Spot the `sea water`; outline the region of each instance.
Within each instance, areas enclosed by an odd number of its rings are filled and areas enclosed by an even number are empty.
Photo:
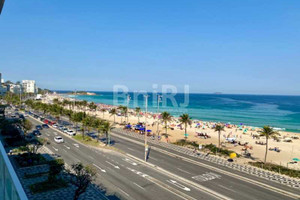
[[[183,113],[188,113],[193,119],[236,124],[242,124],[259,127],[267,125],[293,132],[300,132],[300,96],[287,96],[265,95],[240,95],[218,94],[191,94],[187,95],[179,93],[174,96],[175,101],[164,97],[164,94],[159,105],[159,112],[166,111],[170,112],[174,116],[178,116]],[[117,104],[127,105],[127,97],[117,99],[113,92],[95,92],[96,96],[82,95],[76,95],[76,100],[85,100],[92,102],[113,105],[119,105]],[[128,104],[130,108],[140,107],[145,111],[145,98],[143,94],[137,95],[129,92],[130,100]],[[148,111],[156,113],[158,111],[157,94],[148,94]],[[59,91],[59,93],[66,95],[67,91]],[[67,96],[74,97],[74,95],[69,95]]]

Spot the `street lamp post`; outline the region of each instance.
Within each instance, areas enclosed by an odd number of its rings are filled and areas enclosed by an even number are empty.
[[[157,102],[157,114],[160,114],[159,113],[159,104],[161,101],[161,99],[162,95],[158,95]],[[158,115],[157,116],[157,132],[156,130],[157,134],[158,136],[159,134],[159,122]]]
[[[146,163],[147,161],[147,154],[148,150],[147,139],[147,115],[146,117],[147,113],[148,99],[148,95],[146,95],[144,96],[145,100],[145,109],[146,107],[145,115],[145,131],[144,135],[145,149],[145,155],[144,159]]]
[[[127,95],[127,104],[126,117],[126,124],[128,124],[128,111],[129,103],[131,98],[130,95]]]

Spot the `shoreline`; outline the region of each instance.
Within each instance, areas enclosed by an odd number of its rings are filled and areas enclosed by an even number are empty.
[[[95,95],[79,95],[63,93],[58,93],[56,94],[64,97],[72,101],[74,99],[79,101],[83,101],[83,99],[76,99],[76,96],[98,96],[97,94]],[[238,126],[240,125],[239,123],[235,123],[215,120],[204,120],[202,119],[192,118],[192,121],[202,121],[212,123],[230,124]],[[295,133],[300,135],[300,130],[289,129],[275,126],[271,126],[274,130],[279,131],[290,133]],[[110,107],[114,107],[116,108],[119,106],[105,103],[97,103],[93,101],[87,100],[85,101],[89,102],[93,102],[97,105],[102,105]],[[244,126],[245,126],[253,128],[261,128],[260,126],[242,123],[243,125]],[[149,112],[146,113],[152,113],[150,114],[155,115],[160,114],[156,112],[147,111]],[[134,112],[134,108],[129,106],[128,108],[133,112]],[[171,112],[170,114],[175,118],[179,118],[179,116],[175,115],[174,116]],[[71,97],[68,95],[71,95],[75,97]],[[162,109],[160,113],[163,112],[163,110]],[[274,95],[270,95],[268,96],[272,96]],[[143,109],[142,112],[144,112]],[[189,112],[188,114],[190,115]],[[212,95],[214,95],[213,93]],[[226,95],[225,93],[224,95]]]
[[[251,161],[262,161],[265,153],[265,145],[260,144],[265,142],[265,137],[258,137],[260,129],[249,126],[241,126],[233,125],[230,127],[225,127],[225,131],[221,133],[221,141],[222,145],[221,147],[235,152],[242,155],[245,153],[245,146],[231,144],[228,140],[228,138],[233,138],[243,144],[247,143],[246,148],[247,152],[250,153],[253,159],[245,158],[244,157],[237,159],[237,162],[244,164]],[[289,143],[284,140],[296,137],[300,137],[300,133],[295,133],[283,131],[278,131],[280,134],[280,143],[272,139],[269,139],[269,148],[273,148],[277,147],[281,152],[269,151],[268,149],[268,162],[280,165],[287,166],[292,169],[300,170],[300,163],[293,164],[289,164],[293,158],[299,158],[300,154],[300,139],[291,139]],[[218,134],[212,127],[216,122],[211,122],[192,120],[193,124],[187,128],[188,138],[189,141],[194,141],[201,145],[210,144],[217,144],[218,140]],[[168,123],[168,130],[169,138],[162,137],[161,142],[170,142],[172,143],[184,138],[184,129],[178,125],[179,123],[178,118],[173,118],[172,122]],[[99,109],[95,113],[95,111],[86,110],[87,113],[112,122],[115,118],[108,113],[109,109],[118,107],[113,105],[101,104],[97,104]],[[129,113],[128,122],[133,125],[138,123],[138,119],[140,118],[140,122],[145,122],[145,116],[142,112],[139,118],[132,109],[129,109]],[[152,133],[156,133],[157,127],[156,120],[158,119],[148,112],[147,119],[147,129],[152,131]],[[72,100],[72,98],[56,94],[53,96],[47,96],[47,101],[48,103],[55,98]],[[125,117],[115,115],[116,122],[120,123],[125,121]],[[159,122],[159,134],[162,135],[166,132],[162,124]],[[208,138],[199,137],[199,134],[206,134],[210,136]],[[100,108],[105,108],[106,110],[104,113],[100,112]],[[82,111],[78,107],[74,111]],[[200,126],[196,125],[200,122]]]

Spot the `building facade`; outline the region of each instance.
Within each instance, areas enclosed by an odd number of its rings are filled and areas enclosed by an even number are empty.
[[[9,89],[10,92],[16,94],[21,94],[22,92],[22,86],[17,84],[10,84]]]
[[[37,89],[36,84],[34,80],[23,80],[22,83],[22,88],[24,93],[37,93]]]

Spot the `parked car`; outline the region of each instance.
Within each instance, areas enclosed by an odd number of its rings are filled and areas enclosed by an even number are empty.
[[[50,127],[46,124],[44,124],[43,123],[42,128],[48,128]]]
[[[60,136],[55,136],[54,139],[55,142],[58,143],[63,143],[64,141],[62,137]]]
[[[36,129],[38,130],[42,130],[43,129],[41,125],[36,125]]]
[[[35,130],[31,133],[33,133],[33,135],[38,136],[42,135],[41,134],[39,130]]]
[[[53,127],[54,128],[58,128],[58,125],[57,124],[53,124],[52,128]]]
[[[66,133],[71,136],[75,136],[77,134],[72,130],[68,130]]]
[[[70,130],[68,128],[64,128],[61,130],[65,133],[66,133]]]

